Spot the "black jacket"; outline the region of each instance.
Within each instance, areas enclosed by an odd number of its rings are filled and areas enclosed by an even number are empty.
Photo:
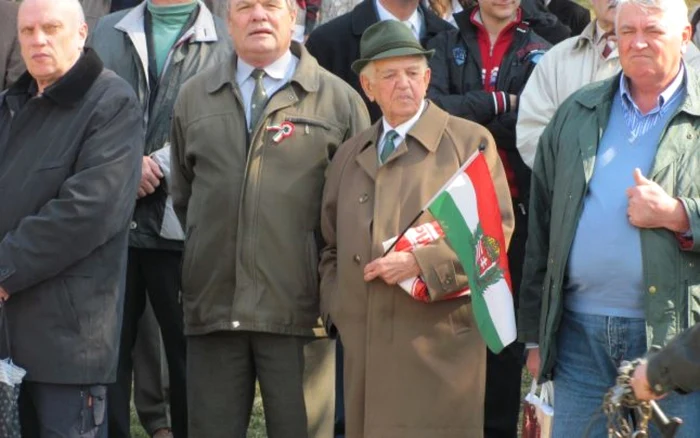
[[[589,10],[575,2],[571,0],[552,0],[547,6],[548,10],[556,16],[560,22],[567,26],[571,29],[571,36],[576,36],[581,34],[583,30],[590,22],[591,18]]]
[[[558,17],[544,6],[543,0],[521,0],[521,8],[523,12],[523,20],[527,21],[532,29],[541,37],[548,41],[553,45],[558,43],[568,38],[572,35],[572,30],[565,24],[560,21]]]
[[[459,28],[440,34],[428,43],[428,47],[436,51],[430,62],[432,74],[428,95],[436,104],[451,114],[482,124],[491,132],[499,149],[505,150],[516,175],[520,201],[525,201],[529,190],[530,170],[523,162],[516,147],[515,128],[518,113],[512,111],[497,115],[496,106],[493,95],[483,90],[481,55],[477,37],[477,30],[470,18],[473,8],[454,15]],[[515,30],[514,39],[500,66],[496,87],[497,91],[518,95],[521,93],[538,60],[551,45],[532,30],[526,22],[522,22]]]
[[[311,34],[306,44],[306,48],[318,61],[321,66],[338,76],[352,86],[363,98],[369,111],[371,121],[374,122],[381,117],[381,112],[377,104],[369,101],[362,90],[359,80],[359,76],[351,70],[351,63],[360,58],[360,39],[364,31],[379,20],[374,0],[364,0],[351,11],[334,19],[315,29]],[[449,23],[441,19],[428,8],[424,7],[421,1],[419,7],[423,15],[425,25],[423,29],[424,36],[421,41],[423,45],[439,33],[453,28]]]
[[[665,393],[673,390],[683,393],[688,393],[694,391],[700,391],[700,324],[696,324],[680,334],[660,350],[651,353],[648,359],[647,377],[651,387],[659,393]]]
[[[25,73],[0,99],[0,285],[11,295],[6,304],[13,360],[27,370],[27,380],[60,384],[84,384],[107,383],[115,380],[123,302],[129,220],[133,210],[140,173],[144,131],[141,109],[130,86],[111,71],[105,70],[98,56],[89,48],[68,73],[38,96],[32,97],[37,86],[31,76]]]

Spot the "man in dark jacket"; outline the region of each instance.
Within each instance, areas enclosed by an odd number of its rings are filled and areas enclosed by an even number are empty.
[[[649,400],[661,398],[665,394],[671,391],[686,393],[700,390],[700,324],[696,324],[679,335],[663,348],[653,353],[638,366],[634,370],[633,378],[631,383],[637,398],[641,400]]]
[[[103,65],[95,51],[83,48],[88,31],[78,0],[24,0],[18,14],[19,40],[28,72],[0,97],[0,206],[0,298],[5,301],[13,362],[28,370],[19,396],[23,437],[60,436],[74,438],[108,436],[104,422],[107,386],[116,376],[118,340],[124,289],[128,225],[137,189],[144,132],[139,105],[129,85]]]
[[[359,44],[362,33],[372,24],[388,19],[393,19],[402,21],[410,27],[418,40],[424,45],[427,41],[443,31],[452,29],[451,25],[440,18],[418,0],[411,1],[399,0],[364,0],[351,11],[324,24],[312,32],[306,44],[307,49],[318,61],[321,66],[338,76],[352,86],[363,98],[368,108],[372,123],[381,117],[381,112],[377,104],[369,100],[361,89],[359,78],[350,68],[351,64],[359,58]]]
[[[19,47],[17,39],[17,16],[18,4],[10,1],[0,0],[0,91],[10,86],[20,75],[25,70],[21,59]]]
[[[511,7],[504,7],[491,0],[481,0],[478,5],[454,16],[459,28],[440,34],[428,43],[428,48],[434,48],[436,52],[430,63],[432,78],[428,95],[434,102],[453,115],[462,117],[484,125],[494,137],[508,178],[515,215],[515,230],[508,253],[516,304],[522,269],[527,227],[526,210],[528,202],[530,171],[521,159],[515,145],[515,131],[518,97],[538,60],[551,45],[532,31],[527,22],[523,21],[519,1],[514,2]],[[485,437],[516,437],[520,398],[520,383],[523,354],[523,345],[516,343],[497,356],[488,352],[485,416]]]
[[[195,0],[147,0],[134,8],[109,15],[100,20],[91,35],[90,44],[100,54],[106,65],[131,84],[139,98],[147,124],[146,141],[142,144],[143,166],[140,189],[131,227],[127,282],[117,384],[110,393],[110,438],[130,437],[131,352],[134,346],[139,321],[144,310],[147,293],[160,326],[168,363],[172,427],[175,438],[185,437],[187,426],[185,366],[185,345],[182,309],[179,301],[181,260],[183,232],[172,208],[172,202],[167,193],[170,164],[169,134],[172,109],[181,84],[199,71],[230,58],[232,50],[225,23],[212,15],[204,4]]]
[[[580,35],[591,20],[591,14],[589,10],[572,0],[550,0],[546,5],[548,10],[552,13],[565,25],[571,29],[571,36],[575,36]]]

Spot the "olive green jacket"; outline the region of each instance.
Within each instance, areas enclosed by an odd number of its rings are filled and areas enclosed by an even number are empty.
[[[345,141],[369,126],[369,118],[363,101],[351,87],[321,67],[302,45],[292,43],[292,53],[300,59],[291,81],[270,97],[260,120],[249,135],[240,91],[236,81],[235,58],[201,72],[183,85],[175,105],[171,136],[172,192],[174,208],[186,231],[182,273],[183,304],[186,334],[196,335],[225,330],[244,330],[304,336],[324,335],[319,322],[319,251],[323,243],[320,238],[320,209],[326,169],[337,148]],[[283,124],[295,127],[287,136],[277,130]]]
[[[563,312],[563,298],[568,259],[590,180],[594,169],[598,145],[607,125],[614,96],[618,91],[620,78],[619,74],[612,78],[586,86],[566,100],[557,111],[541,137],[533,169],[528,239],[520,297],[518,320],[519,340],[539,344],[541,359],[541,380],[551,379],[557,351],[557,333]],[[687,95],[663,131],[649,179],[659,184],[665,191],[681,200],[689,216],[692,234],[696,238],[687,249],[683,249],[675,233],[665,229],[640,229],[648,345],[662,346],[679,333],[700,320],[700,78],[692,68],[687,68]]]

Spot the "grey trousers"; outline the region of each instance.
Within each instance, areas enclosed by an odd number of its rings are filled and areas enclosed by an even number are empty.
[[[106,420],[107,387],[103,385],[64,385],[29,382],[24,381],[21,386],[19,403],[20,409],[20,418],[23,438],[107,438],[108,433]]]
[[[335,342],[326,338],[313,338],[253,332],[219,332],[211,334],[187,337],[187,389],[189,419],[188,436],[193,437],[222,438],[246,438],[255,394],[255,382],[259,382],[266,422],[267,436],[271,438],[329,438],[333,436],[335,397]]]
[[[164,428],[170,428],[169,391],[169,381],[167,363],[159,327],[152,308],[148,301],[146,307],[139,323],[137,338],[132,353],[134,380],[134,389],[133,396],[135,408],[141,424],[151,436],[158,430]]]

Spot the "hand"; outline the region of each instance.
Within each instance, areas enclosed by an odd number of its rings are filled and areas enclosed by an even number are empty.
[[[663,398],[653,392],[647,378],[647,362],[644,361],[634,369],[634,372],[631,380],[631,384],[636,398],[639,400],[645,401]]]
[[[137,196],[139,199],[153,193],[160,184],[160,179],[163,178],[163,174],[157,163],[149,156],[144,156],[142,166],[142,174]]]
[[[392,252],[386,256],[374,260],[364,267],[364,281],[369,282],[376,278],[380,278],[386,283],[390,285],[394,285],[406,279],[420,275],[420,269],[413,253],[401,251],[402,252]]]
[[[540,351],[539,347],[531,348],[531,349],[527,350],[527,355],[526,366],[529,372],[534,379],[538,379],[539,375],[540,366],[541,360],[540,355]]]
[[[667,194],[658,184],[644,177],[638,167],[634,172],[635,186],[627,189],[626,193],[628,197],[628,207],[627,211],[629,222],[634,226],[640,228],[666,228],[672,231],[682,233],[688,231],[689,227],[687,215],[681,202]]]
[[[0,300],[3,301],[7,301],[9,298],[10,297],[6,290],[4,288],[0,286]]]

